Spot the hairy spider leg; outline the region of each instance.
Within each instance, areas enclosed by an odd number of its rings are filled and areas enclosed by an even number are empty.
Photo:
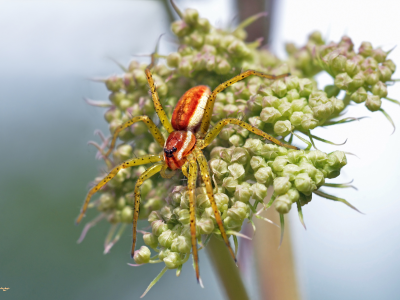
[[[168,132],[169,133],[173,132],[174,130],[169,119],[168,118],[163,108],[159,99],[158,93],[157,93],[155,84],[150,71],[147,67],[145,71],[147,79],[151,92],[154,106],[157,114],[161,122],[164,127]]]
[[[195,204],[195,192],[198,168],[196,160],[194,155],[190,155],[189,162],[190,167],[188,177],[188,189],[189,201],[190,223],[191,240],[192,248],[192,252],[194,263],[197,281],[200,282],[199,262],[196,235],[196,227]]]
[[[137,227],[137,223],[139,214],[140,206],[140,201],[141,195],[140,188],[144,181],[161,171],[162,168],[165,163],[166,162],[162,161],[151,166],[145,171],[143,172],[137,181],[135,187],[134,193],[135,201],[134,205],[133,226],[133,236],[132,243],[131,256],[133,259],[134,255],[135,247],[136,243]]]
[[[211,129],[203,140],[198,141],[198,144],[201,150],[202,149],[209,145],[213,141],[223,128],[225,126],[229,124],[233,124],[238,125],[258,135],[263,137],[272,142],[280,146],[292,149],[298,150],[300,148],[287,144],[286,144],[265,133],[261,130],[255,127],[254,127],[247,123],[233,118],[228,118],[220,121]]]
[[[188,178],[189,176],[188,168],[189,166],[189,161],[185,161],[187,162],[181,167],[182,172],[184,175],[184,176]]]
[[[221,92],[228,87],[239,81],[240,81],[252,75],[265,78],[274,80],[279,79],[286,77],[290,75],[290,73],[287,73],[276,76],[277,75],[270,75],[260,72],[252,70],[248,70],[222,83],[216,87],[210,96],[208,100],[207,104],[205,108],[205,111],[201,125],[199,135],[202,139],[205,136],[208,130],[210,123],[214,106],[216,95]]]
[[[160,131],[153,121],[147,116],[136,116],[138,117],[134,117],[116,128],[115,132],[113,133],[113,137],[111,143],[111,144],[108,150],[103,156],[108,157],[114,148],[115,147],[116,139],[117,139],[120,132],[124,129],[138,122],[143,121],[148,128],[151,134],[161,147],[163,147],[165,142],[165,140]]]
[[[236,258],[234,253],[231,247],[223,225],[220,213],[213,195],[213,190],[212,186],[211,179],[208,169],[208,164],[206,158],[198,147],[194,147],[194,152],[200,168],[201,175],[206,187],[207,194],[214,212],[215,218],[222,237],[225,243],[226,244],[231,255],[236,263]]]
[[[122,163],[115,167],[109,172],[107,176],[102,179],[98,184],[91,189],[87,195],[79,216],[76,221],[76,225],[80,222],[84,215],[86,211],[91,198],[96,192],[114,177],[121,169],[125,169],[131,167],[145,164],[158,162],[163,160],[163,155],[144,155],[144,156],[137,158],[130,159]]]

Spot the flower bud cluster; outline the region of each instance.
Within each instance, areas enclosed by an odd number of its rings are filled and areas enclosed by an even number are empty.
[[[329,73],[334,79],[334,85],[327,86],[325,89],[329,97],[338,95],[340,90],[346,91],[347,102],[351,100],[357,103],[365,102],[366,107],[371,111],[379,110],[381,106],[381,99],[387,97],[388,92],[386,83],[391,80],[392,74],[396,71],[396,66],[393,61],[387,58],[388,53],[379,48],[373,48],[372,44],[368,42],[362,42],[357,52],[354,48],[354,45],[350,37],[344,36],[339,43],[332,42],[326,45],[322,39],[315,40],[315,36],[320,36],[320,33],[313,33],[305,47],[298,49],[293,44],[288,44],[287,48],[292,64],[306,76],[315,75],[318,69],[322,69]],[[298,60],[301,56],[302,60]]]

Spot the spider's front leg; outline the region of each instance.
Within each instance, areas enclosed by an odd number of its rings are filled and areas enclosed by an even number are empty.
[[[206,159],[200,149],[196,146],[193,151],[199,164],[200,168],[201,175],[206,187],[207,194],[211,204],[218,227],[221,233],[221,235],[231,255],[236,263],[236,258],[233,250],[231,247],[223,225],[221,216],[219,211],[215,200],[213,195],[213,191],[210,174],[208,170],[208,164]]]
[[[140,188],[144,181],[161,171],[166,162],[162,161],[155,164],[150,167],[144,172],[141,175],[137,181],[135,187],[134,193],[135,201],[134,205],[133,226],[133,236],[132,243],[131,256],[133,259],[134,255],[134,252],[136,243],[137,227],[137,223],[139,215],[140,205],[140,201],[141,195]]]
[[[163,155],[146,155],[141,157],[128,160],[115,167],[110,171],[106,177],[105,177],[97,184],[91,189],[87,195],[80,214],[77,219],[76,223],[78,224],[82,219],[86,211],[91,198],[97,191],[113,178],[114,178],[120,170],[135,166],[141,165],[149,163],[154,163],[163,160]]]
[[[198,253],[196,235],[196,226],[195,203],[195,192],[197,176],[197,163],[193,154],[188,157],[189,166],[188,179],[189,208],[190,216],[190,229],[191,235],[192,253],[194,261],[196,276],[198,282],[200,283],[199,262],[198,257]]]
[[[268,140],[280,146],[292,149],[298,150],[299,148],[288,144],[282,143],[282,142],[267,134],[258,128],[254,127],[247,123],[233,118],[228,118],[222,120],[215,125],[208,133],[204,139],[205,140],[198,140],[198,146],[202,149],[209,145],[213,141],[223,128],[225,126],[229,124],[233,124],[238,125],[247,130],[267,139]]]
[[[287,73],[276,76],[277,75],[270,75],[260,72],[252,70],[248,70],[222,83],[216,87],[208,99],[201,125],[199,135],[200,138],[203,138],[206,134],[208,130],[210,123],[212,115],[214,105],[217,94],[223,91],[223,90],[237,82],[242,80],[252,75],[269,79],[274,80],[286,77],[290,75],[290,73]]]

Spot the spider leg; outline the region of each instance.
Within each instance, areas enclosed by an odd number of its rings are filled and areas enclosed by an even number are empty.
[[[114,177],[121,169],[125,169],[131,167],[144,164],[158,162],[164,159],[162,155],[146,155],[141,157],[137,158],[130,159],[122,163],[115,167],[109,172],[107,176],[102,179],[98,184],[91,189],[87,195],[79,216],[78,217],[76,223],[77,225],[81,221],[86,211],[91,198],[97,191]]]
[[[188,185],[189,201],[190,223],[191,240],[193,257],[195,269],[197,281],[200,283],[199,263],[197,246],[196,233],[196,227],[195,204],[195,192],[197,176],[197,164],[194,156],[191,156],[189,163],[190,167],[188,175]]]
[[[156,90],[156,87],[150,71],[149,68],[146,68],[145,71],[148,83],[150,87],[154,106],[157,114],[161,122],[164,127],[168,132],[169,133],[173,132],[174,130],[169,119],[168,118],[160,102],[158,94]]]
[[[136,236],[137,232],[136,232],[140,206],[140,201],[141,195],[140,188],[144,181],[159,172],[160,172],[163,167],[163,165],[166,163],[163,161],[155,164],[151,166],[144,172],[141,175],[137,181],[135,187],[134,195],[135,199],[134,207],[133,224],[133,236],[131,254],[131,256],[133,259],[136,242]]]
[[[205,182],[207,194],[214,212],[214,215],[222,237],[225,243],[226,244],[231,255],[236,263],[236,258],[234,253],[231,247],[223,225],[220,213],[213,195],[213,190],[210,175],[208,169],[208,164],[206,158],[198,147],[195,147],[194,150],[195,155],[200,167],[200,171],[204,184]]]
[[[109,150],[103,156],[108,157],[114,148],[119,133],[124,129],[134,124],[135,123],[142,121],[145,123],[148,128],[150,132],[161,147],[164,147],[165,142],[164,138],[161,133],[157,126],[154,123],[148,116],[136,116],[138,117],[134,117],[128,121],[117,127],[113,135],[113,136]]]
[[[274,80],[286,77],[290,75],[289,73],[282,74],[277,76],[275,75],[270,75],[260,72],[252,70],[248,70],[232,78],[227,81],[222,83],[216,88],[214,90],[210,96],[209,96],[202,122],[201,124],[199,136],[204,137],[208,130],[210,123],[214,105],[217,94],[233,84],[246,78],[252,75],[265,78]]]
[[[213,141],[223,128],[225,126],[229,124],[233,124],[238,125],[258,135],[263,137],[272,142],[280,146],[284,147],[298,150],[300,148],[287,144],[286,144],[265,133],[261,130],[255,127],[254,127],[247,123],[233,118],[228,118],[220,121],[210,130],[206,136],[203,141],[198,141],[198,144],[200,147],[202,149],[209,145]]]
[[[189,176],[188,169],[189,165],[189,161],[186,161],[186,162],[182,167],[181,169],[183,174],[184,174],[184,176],[188,178]]]
[[[168,169],[168,165],[166,164],[165,163],[162,167],[162,168],[160,172],[161,176],[166,179],[172,178],[176,173],[175,171],[170,171],[172,172],[168,173],[165,171]]]

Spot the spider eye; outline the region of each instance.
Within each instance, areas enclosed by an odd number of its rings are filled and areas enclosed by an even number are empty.
[[[168,151],[165,147],[164,149],[164,152],[167,153],[168,153]]]
[[[174,149],[170,150],[174,152],[177,151],[177,149],[178,148],[174,147],[172,148]]]

